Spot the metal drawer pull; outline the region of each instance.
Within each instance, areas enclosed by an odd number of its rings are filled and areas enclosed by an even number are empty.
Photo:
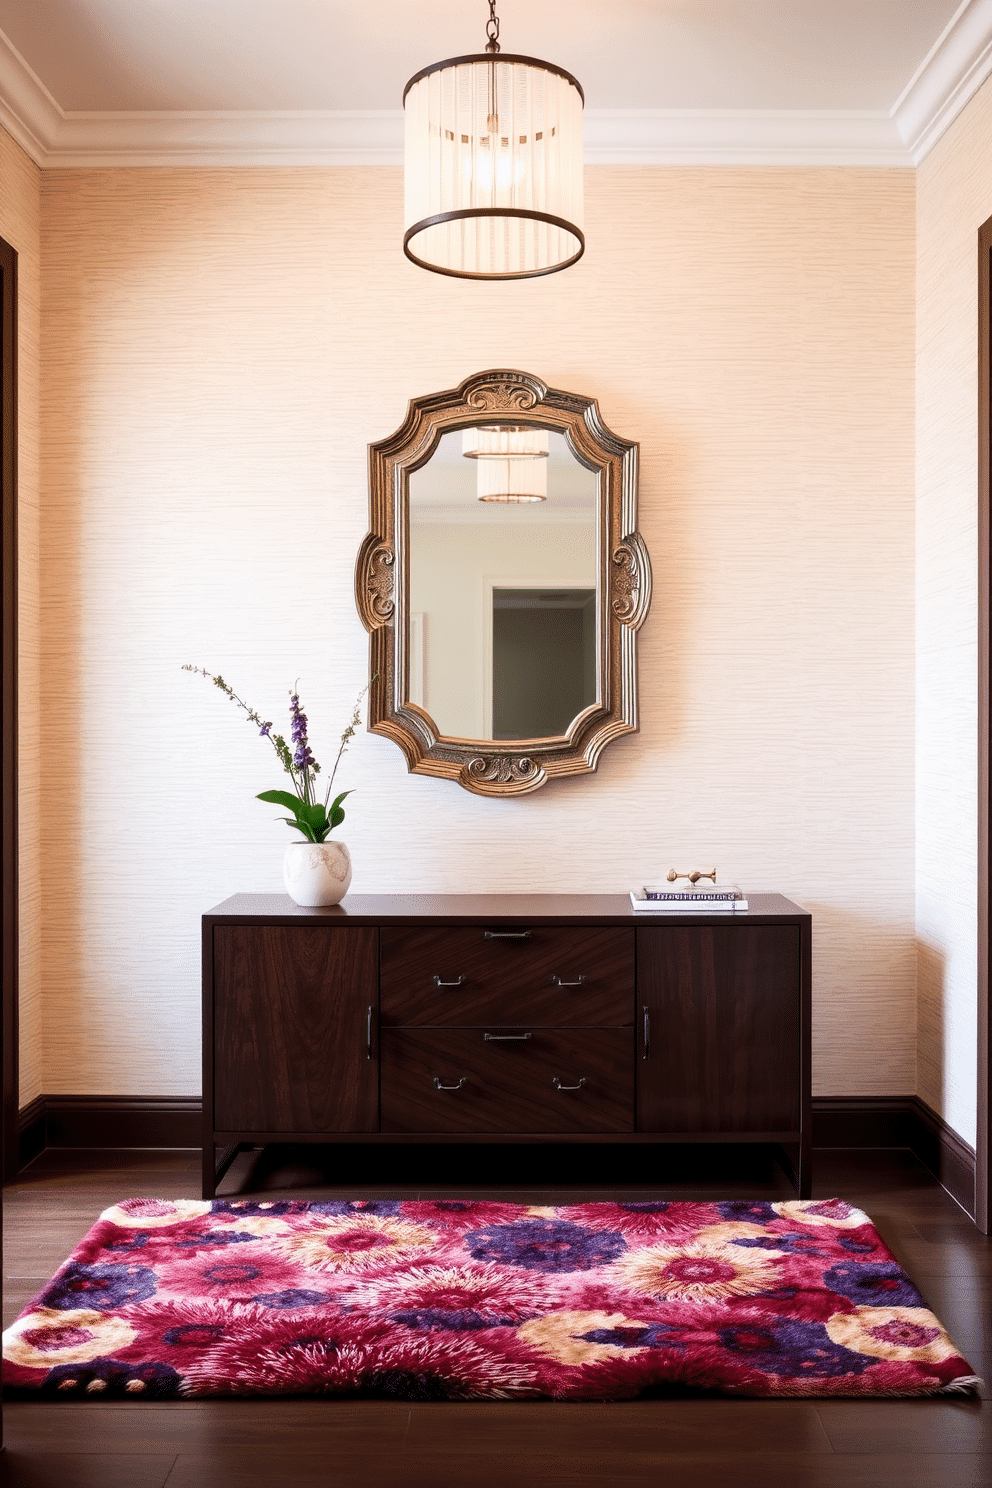
[[[436,987],[457,987],[463,984],[466,979],[464,975],[459,976],[455,981],[443,981],[439,975],[434,975],[433,980]]]
[[[559,1091],[573,1091],[581,1089],[587,1082],[585,1077],[580,1078],[578,1084],[572,1085],[564,1085],[558,1076],[552,1078],[552,1083],[555,1089]]]
[[[485,1031],[484,1036],[484,1041],[488,1042],[507,1041],[529,1041],[533,1035],[529,1032],[517,1035],[495,1035]]]
[[[531,932],[530,930],[515,932],[498,932],[487,930],[484,933],[484,938],[491,939],[504,939],[521,940],[530,938]]]
[[[369,1005],[367,1011],[366,1035],[367,1055],[367,1060],[371,1061],[372,1057],[372,1036],[373,1014],[373,1005]]]
[[[446,1085],[441,1082],[439,1077],[434,1077],[433,1082],[434,1087],[439,1091],[458,1091],[466,1082],[466,1077],[462,1077],[455,1085]]]
[[[552,978],[553,983],[562,988],[581,986],[588,978],[581,974],[576,981],[563,981],[559,976],[555,975]]]
[[[649,1057],[650,1034],[650,1020],[648,1006],[643,1006],[643,1053],[642,1057],[645,1061]]]

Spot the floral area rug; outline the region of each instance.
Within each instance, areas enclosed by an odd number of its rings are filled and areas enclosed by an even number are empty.
[[[419,1400],[522,1399],[615,1400],[681,1387],[741,1396],[911,1396],[970,1390],[980,1383],[863,1213],[842,1201],[584,1203],[551,1208],[478,1201],[169,1201],[138,1198],[108,1208],[63,1267],[4,1335],[4,1383],[58,1397],[197,1398],[229,1395],[336,1394]]]

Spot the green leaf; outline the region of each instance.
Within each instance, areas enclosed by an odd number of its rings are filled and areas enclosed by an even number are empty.
[[[313,830],[318,831],[327,827],[327,819],[323,805],[319,802],[306,807],[306,814],[305,819]]]
[[[289,818],[280,818],[284,821],[293,829],[301,832],[307,840],[313,842],[318,840],[309,825],[299,819]]]
[[[329,814],[333,814],[340,806],[340,803],[353,792],[350,790],[346,790],[337,796],[329,808]]]
[[[331,810],[329,821],[331,830],[337,827],[345,818],[345,811],[339,807]]]
[[[281,805],[293,811],[294,815],[302,821],[306,821],[310,809],[302,799],[287,792],[275,790],[259,793],[256,798],[267,803]]]

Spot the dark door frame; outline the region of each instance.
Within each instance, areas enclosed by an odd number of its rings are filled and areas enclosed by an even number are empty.
[[[992,1003],[989,986],[990,950],[992,943],[992,831],[992,775],[989,768],[992,751],[992,511],[990,507],[990,473],[992,469],[992,309],[992,217],[981,226],[978,233],[979,343],[978,370],[978,478],[979,614],[978,739],[979,774],[978,795],[978,1067],[975,1211],[977,1227],[988,1234],[992,1223],[992,1144],[989,1126],[992,1098],[990,1083],[992,1040]]]
[[[0,748],[0,906],[2,1001],[2,1102],[0,1143],[4,1181],[11,1179],[18,1169],[18,906],[17,867],[17,253],[7,242],[0,238],[0,468],[2,499],[2,556],[0,560],[0,629],[0,711],[2,715],[2,744]]]

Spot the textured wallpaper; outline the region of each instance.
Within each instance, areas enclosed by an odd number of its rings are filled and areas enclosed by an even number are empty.
[[[919,1092],[968,1142],[975,1142],[977,989],[977,231],[992,212],[992,85],[985,85],[918,170],[918,228],[917,699],[917,828],[919,963]]]
[[[428,275],[403,260],[401,175],[386,169],[97,170],[45,173],[42,189],[43,301],[42,723],[46,781],[41,840],[59,847],[44,857],[45,1090],[193,1094],[199,1087],[199,914],[234,890],[279,890],[286,829],[253,794],[281,783],[268,749],[217,691],[179,668],[188,660],[217,669],[268,718],[285,719],[286,693],[298,677],[319,759],[329,757],[367,670],[367,638],[353,610],[352,565],[367,524],[366,445],[398,427],[410,397],[445,388],[486,366],[516,366],[599,399],[608,424],[641,445],[641,525],[655,568],[655,606],[641,634],[641,732],[608,749],[597,774],[499,802],[408,773],[396,746],[362,732],[342,766],[356,891],[621,891],[669,868],[714,864],[749,890],[782,890],[814,913],[814,1076],[817,1093],[901,1094],[915,1089],[914,784],[914,173],[866,170],[599,168],[587,171],[587,257],[571,272],[522,284],[471,284]]]
[[[40,964],[41,907],[40,874],[41,757],[38,744],[40,696],[39,509],[40,171],[12,139],[0,128],[0,234],[18,252],[18,488],[18,553],[19,743],[18,751],[20,860],[19,885],[20,1104],[26,1104],[42,1091],[43,1023]]]

